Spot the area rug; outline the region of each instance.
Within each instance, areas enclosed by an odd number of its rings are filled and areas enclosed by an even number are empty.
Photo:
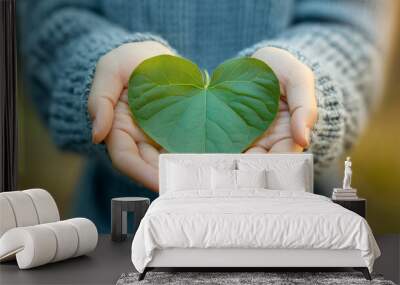
[[[132,273],[122,274],[116,285],[134,285],[138,284],[143,285],[150,284],[165,285],[163,284],[180,285],[192,284],[235,285],[257,284],[276,285],[320,284],[335,285],[356,285],[360,284],[377,285],[396,285],[392,281],[384,280],[382,276],[378,275],[372,275],[373,281],[366,280],[361,273],[357,272],[267,272],[148,272],[144,280],[138,282],[138,273]]]

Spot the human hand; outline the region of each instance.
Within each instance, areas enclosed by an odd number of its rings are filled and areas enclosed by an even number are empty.
[[[88,110],[93,122],[92,139],[93,143],[98,144],[104,140],[113,165],[121,172],[150,189],[154,191],[158,191],[158,156],[161,150],[159,146],[149,138],[142,131],[133,120],[128,103],[128,98],[127,91],[129,78],[133,70],[142,62],[148,58],[163,54],[174,54],[168,48],[158,42],[150,41],[145,42],[129,43],[120,46],[101,57],[97,64],[91,90],[89,95]]]
[[[281,96],[278,115],[269,129],[245,152],[250,153],[285,152],[301,152],[310,145],[310,133],[317,119],[317,109],[315,96],[314,75],[310,68],[301,62],[288,52],[282,49],[271,47],[267,47],[259,49],[251,56],[263,61],[269,65],[278,77],[281,88]]]

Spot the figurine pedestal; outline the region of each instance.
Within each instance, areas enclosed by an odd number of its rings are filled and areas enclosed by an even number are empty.
[[[357,189],[352,188],[350,189],[334,188],[333,191],[332,195],[332,199],[339,200],[356,200],[358,199],[357,194]]]
[[[334,190],[333,188],[334,192],[337,192],[335,191],[343,193],[347,191],[349,193],[355,192],[356,194],[357,190],[356,188],[345,189],[341,188],[334,188]]]

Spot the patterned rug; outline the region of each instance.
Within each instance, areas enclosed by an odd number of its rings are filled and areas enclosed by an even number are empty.
[[[150,284],[165,285],[163,284],[180,285],[192,284],[235,285],[257,284],[276,285],[320,284],[335,285],[356,285],[360,284],[377,285],[396,285],[392,281],[384,280],[382,276],[378,275],[372,275],[373,281],[366,280],[360,272],[148,272],[144,280],[138,281],[138,273],[134,273],[122,274],[116,285],[134,285],[138,284],[143,285]]]

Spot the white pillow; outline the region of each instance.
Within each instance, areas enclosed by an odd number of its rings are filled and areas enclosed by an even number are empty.
[[[211,171],[211,181],[212,187],[211,185],[212,190],[224,189],[225,190],[236,190],[236,170],[224,169],[218,169],[212,168]]]
[[[267,181],[266,172],[263,168],[263,170],[236,170],[236,174],[237,188],[267,188]]]
[[[213,190],[237,190],[241,188],[267,188],[266,177],[266,171],[262,170],[256,171],[236,170],[218,169],[212,168],[211,173],[211,181]]]
[[[301,166],[288,170],[283,171],[275,170],[267,170],[267,183],[268,189],[277,190],[300,191],[306,192],[307,186],[307,180],[303,166]]]
[[[211,167],[199,167],[179,164],[173,163],[169,163],[168,168],[167,187],[168,191],[181,191],[197,189],[210,189],[210,175]]]
[[[312,182],[309,178],[309,171],[308,162],[304,160],[293,159],[289,158],[285,159],[280,158],[274,159],[240,159],[238,162],[238,168],[241,170],[256,170],[265,169],[267,173],[266,175],[267,181],[267,188],[272,190],[307,191],[307,189],[312,189]]]

